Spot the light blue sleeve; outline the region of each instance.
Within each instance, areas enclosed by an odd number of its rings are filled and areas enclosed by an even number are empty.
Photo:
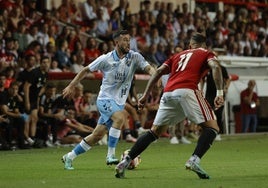
[[[137,63],[139,68],[142,70],[144,70],[146,66],[150,65],[149,64],[141,54],[137,52],[134,52],[133,54],[135,59]]]
[[[100,56],[91,63],[88,65],[89,70],[92,72],[99,70],[101,70],[101,72],[104,68],[106,64],[105,62],[106,62],[108,56],[105,54]]]

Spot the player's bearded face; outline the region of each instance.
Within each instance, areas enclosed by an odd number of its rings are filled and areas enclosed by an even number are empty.
[[[129,52],[130,48],[130,40],[129,35],[127,35],[123,37],[122,38],[118,46],[120,51],[124,54],[127,54]]]

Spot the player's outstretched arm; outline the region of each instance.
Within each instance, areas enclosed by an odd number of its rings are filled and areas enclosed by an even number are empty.
[[[163,65],[161,66],[153,73],[148,82],[142,97],[139,99],[138,104],[138,108],[141,109],[143,108],[149,94],[155,84],[157,84],[158,81],[164,73],[165,75],[168,69],[168,67],[164,65]]]
[[[74,87],[78,84],[79,84],[82,79],[90,73],[91,73],[88,67],[87,66],[81,70],[69,84],[63,91],[63,95],[64,99],[66,97],[73,97],[74,91]],[[95,77],[92,75],[94,74],[90,75],[90,77]]]

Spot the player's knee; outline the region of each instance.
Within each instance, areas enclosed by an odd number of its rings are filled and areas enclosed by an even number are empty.
[[[219,133],[220,129],[217,123],[217,122],[214,123],[210,125],[212,126],[208,126],[213,129],[218,133]]]
[[[216,120],[211,120],[206,122],[201,124],[202,128],[203,126],[209,128],[210,128],[214,130],[215,130],[218,134],[220,130]]]
[[[220,131],[219,127],[218,126],[214,128],[213,126],[213,129],[218,132],[217,133],[221,132]]]
[[[113,127],[117,128],[121,128],[121,126],[125,123],[126,119],[123,113],[117,113],[117,114],[112,116],[113,124],[114,124]]]
[[[151,129],[152,132],[158,137],[160,137],[164,132],[165,134],[165,130],[166,131],[168,130],[164,127],[166,126],[155,126],[153,125]]]

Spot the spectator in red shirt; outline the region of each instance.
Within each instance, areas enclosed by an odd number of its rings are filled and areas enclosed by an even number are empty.
[[[240,95],[241,103],[242,121],[242,132],[245,133],[249,130],[251,132],[256,132],[257,124],[257,108],[260,104],[260,102],[258,96],[256,92],[254,92],[254,87],[255,89],[256,84],[255,80],[249,80],[248,83],[248,87],[244,90],[242,91]]]
[[[5,9],[9,11],[10,12],[16,5],[16,3],[12,0],[4,0],[0,1],[0,9],[3,10]]]
[[[99,51],[97,43],[96,38],[92,37],[89,37],[86,43],[86,48],[84,49],[86,62],[85,61],[85,65],[88,65],[89,64],[94,60],[100,55],[100,51]]]
[[[75,119],[75,110],[69,108],[66,113],[66,118],[62,121],[61,121],[57,130],[57,138],[60,142],[60,144],[76,144],[82,141],[84,134],[88,134],[92,132],[93,132],[94,128],[82,124]]]
[[[9,88],[11,83],[14,81],[15,81],[15,69],[12,67],[7,67],[5,71],[4,72],[6,76],[6,80],[5,85],[4,87],[8,89]]]
[[[20,7],[15,7],[10,11],[8,21],[8,29],[12,31],[13,32],[15,32],[18,28],[18,24],[22,19],[23,21],[23,13],[21,11]]]
[[[140,18],[138,22],[138,26],[141,27],[145,28],[146,32],[149,32],[150,30],[150,24],[151,26],[149,19],[149,12],[148,12],[144,10],[145,11],[140,11],[139,14],[140,14]]]
[[[36,21],[37,23],[38,15],[37,10],[33,9],[31,9],[30,11],[29,9],[29,13],[27,17],[25,17],[25,22],[24,26],[25,25],[27,29],[29,29],[31,25],[35,24]]]
[[[24,14],[27,18],[29,15],[29,13],[31,9],[36,9],[36,4],[37,4],[36,0],[26,0],[25,4],[24,5]]]
[[[55,17],[53,17],[51,10],[45,9],[42,12],[42,13],[41,17],[37,20],[36,19],[35,24],[40,25],[44,24],[45,23],[49,25],[50,27],[54,26],[52,27],[56,27],[56,29],[57,33],[59,29],[57,23],[58,22]]]
[[[71,30],[68,36],[67,35],[68,47],[71,52],[73,52],[75,50],[75,46],[77,42],[81,42],[78,34],[75,30]]]
[[[138,27],[137,32],[138,32],[136,37],[138,48],[141,52],[145,52],[149,47],[146,42],[146,36],[147,34],[145,28],[141,27]]]

